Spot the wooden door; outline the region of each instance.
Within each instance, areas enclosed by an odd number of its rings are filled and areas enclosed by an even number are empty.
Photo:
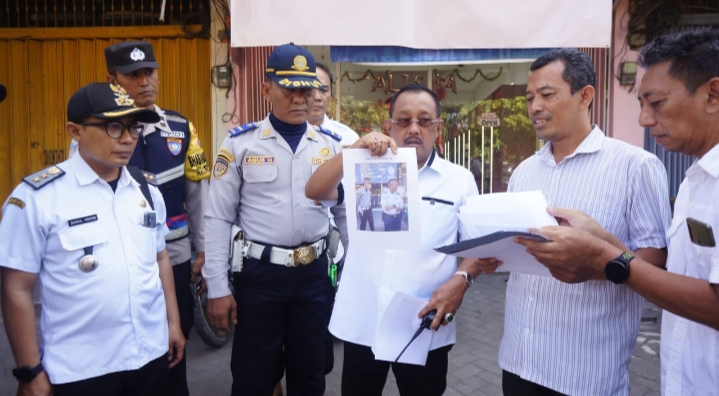
[[[103,51],[107,46],[124,40],[117,38],[61,38],[44,37],[36,39],[6,39],[0,38],[0,82],[8,87],[8,97],[0,106],[0,202],[4,202],[12,190],[24,177],[45,167],[66,160],[70,139],[65,131],[67,102],[75,91],[88,83],[106,81],[107,72]],[[160,90],[157,104],[161,107],[178,111],[193,122],[199,134],[207,158],[212,159],[211,103],[210,96],[210,41],[206,38],[164,37],[149,34],[135,37],[133,41],[145,36],[152,43],[160,68]],[[112,37],[114,30],[121,38],[129,29],[105,28],[103,37]],[[145,32],[152,33],[153,28],[143,28]]]

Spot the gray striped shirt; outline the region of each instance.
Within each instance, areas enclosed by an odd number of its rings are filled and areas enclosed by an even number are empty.
[[[568,395],[629,395],[628,366],[639,329],[643,298],[623,285],[616,285],[608,281],[592,281],[571,285],[549,277],[519,274],[512,274],[508,283],[504,332],[499,354],[499,363],[502,368],[527,380]],[[578,209],[588,214],[631,249],[666,247],[665,231],[670,220],[666,170],[656,156],[633,146],[604,136],[596,126],[573,154],[556,163],[549,144],[518,166],[509,181],[509,191],[541,190],[551,206]]]

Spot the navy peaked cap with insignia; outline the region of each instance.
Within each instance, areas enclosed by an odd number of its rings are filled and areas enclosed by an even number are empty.
[[[158,69],[159,65],[156,60],[151,43],[144,41],[135,41],[131,42],[123,42],[112,45],[104,49],[107,66],[113,68],[118,72],[124,74],[129,74],[139,69],[146,68]]]
[[[154,110],[134,107],[134,102],[123,88],[118,85],[107,83],[92,83],[79,89],[69,100],[67,109],[68,121],[77,123],[88,117],[93,117],[108,120],[112,120],[127,117],[134,117],[137,121],[147,123],[155,123],[160,121],[160,117]]]
[[[318,79],[316,73],[316,65],[314,57],[306,48],[291,43],[276,47],[270,55],[267,62],[266,71],[266,76],[282,87],[288,89],[298,89],[307,88],[320,89],[324,86]]]

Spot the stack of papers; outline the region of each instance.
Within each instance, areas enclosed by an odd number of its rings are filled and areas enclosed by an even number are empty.
[[[496,271],[503,272],[514,272],[550,276],[549,270],[527,253],[525,247],[514,243],[513,238],[518,236],[538,240],[546,240],[540,236],[528,233],[527,229],[558,225],[557,220],[546,211],[548,205],[541,191],[529,191],[527,192],[486,194],[468,198],[466,204],[460,208],[459,219],[463,234],[470,238],[456,244],[435,248],[439,252],[459,257],[484,258],[496,258],[504,262]]]

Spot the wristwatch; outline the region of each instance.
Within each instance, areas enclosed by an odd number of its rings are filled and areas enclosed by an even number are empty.
[[[453,275],[460,275],[464,277],[466,282],[467,286],[470,287],[473,285],[473,277],[466,271],[458,271]]]
[[[32,381],[36,376],[44,370],[42,363],[40,363],[34,367],[28,366],[24,366],[13,369],[12,372],[13,376],[21,383],[28,383]]]
[[[604,270],[606,278],[616,284],[621,284],[628,278],[630,271],[630,263],[635,257],[632,253],[624,252],[618,257],[607,264]]]

